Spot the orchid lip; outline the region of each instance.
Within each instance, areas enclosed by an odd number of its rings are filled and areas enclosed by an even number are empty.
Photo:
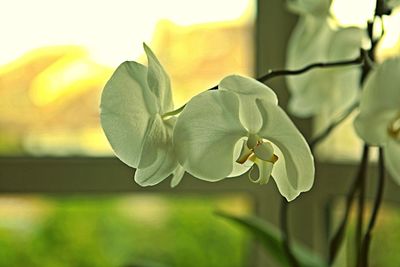
[[[248,175],[251,182],[259,184],[267,184],[269,180],[273,167],[274,163],[278,160],[278,156],[274,152],[273,147],[271,143],[262,139],[255,135],[249,135],[247,142],[243,142],[242,150],[240,155],[236,161],[237,163],[242,164],[246,163],[248,160],[256,164],[259,170],[258,177],[256,178],[252,178],[254,171],[254,165],[251,169]]]
[[[254,140],[253,136],[249,136],[249,138],[246,144],[244,142],[243,145],[242,150],[240,155],[236,161],[237,163],[242,164],[249,160],[255,162],[256,159],[272,163],[275,163],[278,159],[278,155],[274,154],[274,150],[272,145],[270,142],[262,140],[262,139],[257,137],[257,140]]]

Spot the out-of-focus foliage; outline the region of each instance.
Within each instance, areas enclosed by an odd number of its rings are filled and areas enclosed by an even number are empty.
[[[68,266],[87,267],[96,267],[129,266],[135,263],[139,266],[158,266],[152,263],[163,263],[159,266],[191,266],[240,267],[246,262],[247,237],[240,231],[214,215],[213,211],[218,206],[223,208],[235,203],[237,212],[246,212],[249,208],[249,203],[246,198],[237,197],[201,198],[194,197],[172,198],[145,196],[124,196],[122,197],[106,197],[82,198],[78,197],[58,198],[36,198],[18,199],[12,198],[7,201],[14,204],[10,210],[6,199],[0,200],[0,266],[15,267],[27,266],[36,267]]]
[[[400,233],[398,230],[400,226],[400,212],[397,204],[388,202],[382,205],[376,227],[373,232],[373,236],[371,244],[369,262],[369,267],[396,266],[400,261],[400,256],[398,252],[400,248],[399,239],[400,241]],[[338,256],[332,267],[351,266],[355,259],[354,256],[354,245],[357,212],[350,213],[350,222],[347,228],[346,239]],[[333,220],[340,220],[341,216],[339,211],[341,211],[338,205],[334,205]],[[366,210],[367,215],[369,213],[371,206],[370,204]],[[339,202],[333,204],[339,204]]]
[[[289,267],[291,266],[286,252],[283,247],[281,230],[264,220],[253,216],[236,216],[222,212],[217,213],[228,220],[236,223],[254,235],[261,243],[264,247],[268,255],[282,266]],[[326,265],[322,258],[318,255],[314,254],[310,249],[298,243],[293,243],[293,253],[297,258],[302,267],[325,267]]]

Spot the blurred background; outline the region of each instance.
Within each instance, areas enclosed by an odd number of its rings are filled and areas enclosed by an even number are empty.
[[[254,43],[253,32],[256,10],[256,0],[190,1],[170,0],[130,1],[124,0],[102,1],[52,1],[48,0],[30,1],[1,1],[0,2],[0,31],[2,36],[0,56],[0,153],[3,158],[13,157],[15,161],[23,157],[41,159],[52,157],[97,157],[114,156],[99,124],[99,101],[102,89],[116,67],[125,60],[133,60],[147,64],[141,43],[146,42],[157,55],[171,77],[174,100],[177,107],[185,103],[194,95],[218,83],[221,78],[231,73],[254,76]],[[131,264],[152,266],[196,266],[241,266],[248,262],[250,243],[248,236],[232,225],[215,216],[214,210],[223,209],[241,214],[252,213],[253,201],[246,193],[224,193],[209,197],[198,194],[116,193],[87,194],[79,193],[58,195],[50,192],[3,193],[0,197],[0,266],[127,266]],[[0,174],[12,183],[15,171]],[[129,175],[129,183],[133,183],[133,171]],[[37,176],[44,175],[40,169]],[[22,166],[29,171],[32,167]]]
[[[117,66],[125,60],[134,60],[146,64],[142,43],[146,42],[155,52],[171,76],[175,103],[177,107],[184,104],[194,95],[216,84],[225,74],[236,73],[252,76],[254,64],[253,34],[256,0],[212,1],[145,1],[128,1],[124,0],[96,2],[92,1],[52,1],[48,0],[30,1],[19,0],[15,1],[2,1],[5,8],[1,8],[0,19],[2,37],[0,59],[0,153],[7,155],[50,155],[54,156],[71,155],[113,155],[99,125],[98,107],[101,90]]]
[[[284,68],[285,47],[296,18],[285,10],[284,0],[217,0],[190,1],[170,0],[56,1],[0,0],[0,266],[155,266],[261,266],[267,262],[274,266],[246,232],[214,214],[217,209],[236,214],[255,214],[277,224],[279,197],[273,184],[261,188],[251,184],[243,177],[217,185],[209,184],[186,177],[177,189],[172,190],[164,183],[154,188],[140,188],[133,183],[133,172],[115,159],[99,124],[99,101],[102,88],[116,67],[127,59],[147,64],[141,44],[145,42],[152,48],[171,77],[175,106],[181,106],[196,94],[213,86],[224,76],[234,73],[255,77],[271,69]],[[349,121],[332,135],[318,150],[322,178],[311,192],[295,203],[292,226],[297,237],[322,254],[326,254],[326,240],[341,214],[344,193],[354,170],[354,164],[359,152],[359,144]],[[393,266],[387,263],[398,262],[399,237],[393,234],[400,224],[396,193],[388,192],[389,199],[380,222],[376,240],[386,246],[374,246],[374,266]],[[389,34],[381,52],[383,57],[400,52],[400,16],[396,15],[387,30]],[[357,25],[353,10],[341,1],[336,1],[335,14],[344,24]],[[294,120],[306,136],[311,136],[322,117],[315,120]],[[269,84],[277,90],[283,106],[288,98],[283,78]],[[337,182],[337,167],[343,179]],[[346,263],[346,249],[341,262]]]

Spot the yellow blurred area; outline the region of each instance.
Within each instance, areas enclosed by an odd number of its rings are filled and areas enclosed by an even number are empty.
[[[87,54],[79,53],[72,53],[65,56],[44,70],[35,77],[31,83],[30,94],[33,103],[39,106],[47,105],[59,99],[64,99],[68,97],[85,91],[89,88],[102,86],[107,78],[111,75],[112,69],[95,63],[89,58]]]
[[[0,67],[0,154],[64,155],[79,154],[102,155],[112,153],[102,132],[99,122],[99,104],[101,91],[115,68],[98,63],[86,47],[77,46],[52,46],[33,49],[15,60]],[[166,20],[160,20],[155,28],[152,40],[149,44],[160,60],[171,77],[174,98],[176,107],[184,104],[194,95],[216,84],[225,76],[232,73],[252,75],[253,60],[252,17],[248,12],[238,19],[225,22],[211,22],[186,26],[178,25]],[[146,65],[144,54],[138,60]],[[113,53],[112,48],[108,53]]]
[[[171,77],[175,106],[180,106],[186,103],[193,96],[217,84],[224,76],[234,73],[251,76],[253,72],[253,58],[252,25],[243,21],[224,23],[210,23],[197,25],[188,27],[178,26],[166,20],[162,20],[157,26],[157,33],[151,44],[152,47],[156,52],[162,63]]]

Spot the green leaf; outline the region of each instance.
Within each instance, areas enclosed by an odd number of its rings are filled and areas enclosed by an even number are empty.
[[[261,241],[268,254],[274,258],[277,263],[284,267],[290,267],[287,257],[282,245],[282,235],[279,229],[278,229],[271,224],[256,217],[252,216],[238,216],[219,211],[216,214],[230,221],[237,223],[251,233]],[[293,252],[302,267],[325,267],[327,266],[321,257],[312,252],[304,246],[293,242],[292,245]]]

